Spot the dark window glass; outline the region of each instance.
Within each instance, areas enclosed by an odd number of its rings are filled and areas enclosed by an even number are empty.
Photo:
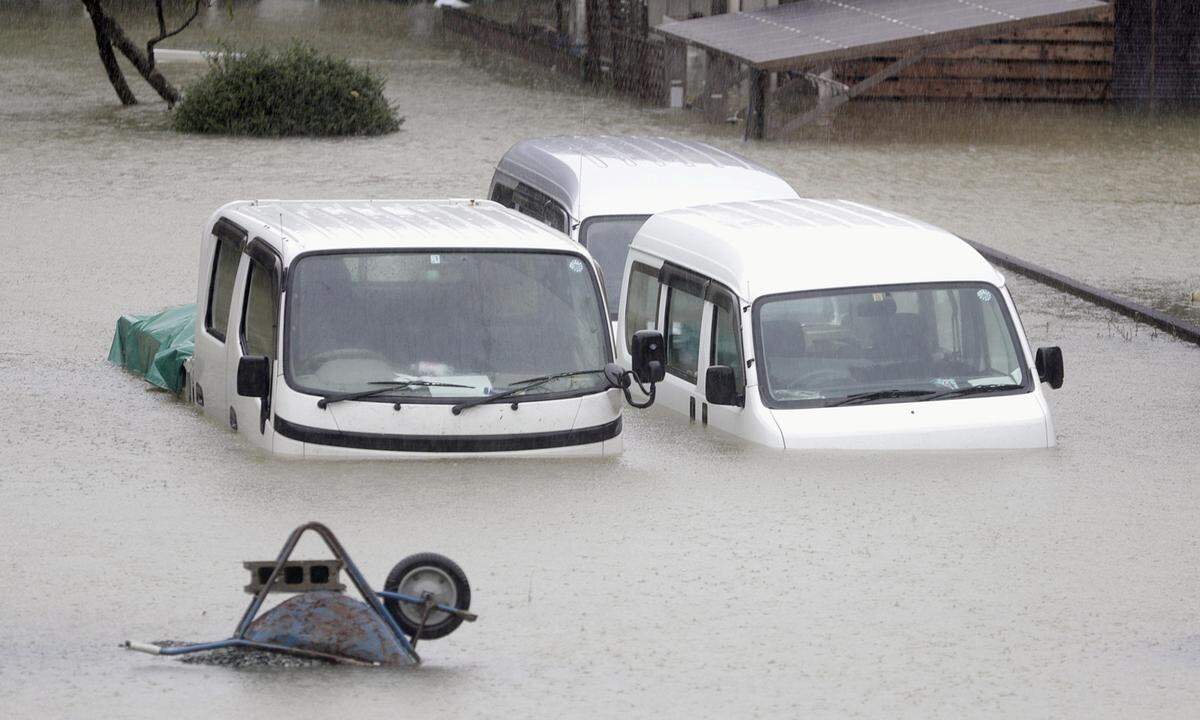
[[[735,374],[737,388],[739,393],[744,392],[745,382],[745,369],[741,349],[738,323],[729,308],[736,307],[731,300],[714,305],[712,345],[710,349],[711,364],[730,366]]]
[[[568,216],[565,210],[560,205],[545,194],[521,183],[514,192],[512,205],[517,211],[564,233],[568,231]]]
[[[641,263],[632,264],[626,307],[625,326],[626,346],[632,350],[632,338],[634,333],[640,330],[651,330],[656,329],[660,287],[657,275],[657,270]]]
[[[693,383],[696,382],[699,357],[701,324],[704,302],[703,298],[679,287],[669,287],[668,291],[666,324],[667,332],[667,370]]]
[[[630,243],[649,216],[631,216],[629,217],[602,217],[590,218],[583,223],[579,242],[585,246],[602,269],[605,279],[605,293],[610,310],[615,311],[618,306],[620,290]]]
[[[493,188],[491,196],[492,200],[506,207],[511,208],[515,207],[514,192],[513,188],[507,186],[497,182]]]
[[[881,287],[784,295],[762,301],[756,310],[758,356],[763,372],[765,400],[797,407],[830,405],[864,393],[909,392],[918,397],[971,388],[1000,392],[1026,389],[1029,383],[1016,334],[1000,291],[984,284],[941,284],[920,286]]]
[[[320,254],[303,257],[292,263],[288,302],[285,361],[289,382],[304,392],[319,393],[364,390],[379,382],[420,380],[408,389],[397,389],[394,395],[427,398],[479,397],[511,388],[522,381],[559,373],[602,369],[611,360],[610,327],[600,308],[600,287],[589,263],[581,255],[543,252],[446,251]],[[530,389],[522,398],[558,393],[600,391],[606,387],[602,373],[588,373],[560,379]]]
[[[273,271],[256,262],[251,262],[247,282],[246,304],[243,309],[242,330],[242,346],[245,353],[252,356],[267,356],[273,360],[276,355],[276,333],[278,318],[278,299]]]
[[[206,330],[223,341],[226,335],[233,288],[241,254],[235,242],[225,238],[217,238],[208,304],[206,311]]]

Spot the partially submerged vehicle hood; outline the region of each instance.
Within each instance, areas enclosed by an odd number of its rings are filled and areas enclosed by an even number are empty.
[[[776,409],[771,411],[780,429],[785,447],[789,449],[871,449],[888,450],[905,449],[926,450],[949,449],[1005,449],[1050,447],[1055,444],[1053,427],[1043,396],[1038,391],[1024,394],[921,402],[907,402],[809,409]]]

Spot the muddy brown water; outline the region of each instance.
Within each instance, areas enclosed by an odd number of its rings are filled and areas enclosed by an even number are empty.
[[[778,454],[722,439],[661,412],[628,413],[624,456],[603,462],[302,463],[264,458],[188,408],[104,363],[116,316],[192,300],[200,227],[214,208],[231,199],[255,197],[409,197],[482,194],[495,159],[520,137],[561,132],[683,134],[744,152],[785,174],[804,194],[847,197],[897,209],[1146,301],[1165,301],[1197,283],[1194,233],[1200,214],[1196,120],[1129,118],[1093,108],[858,108],[843,124],[785,143],[746,147],[728,130],[554,84],[501,63],[486,72],[457,53],[405,35],[424,23],[400,6],[268,1],[237,4],[234,20],[215,12],[175,47],[204,47],[222,38],[280,43],[293,34],[378,64],[408,120],[400,133],[379,139],[266,141],[181,137],[166,130],[161,104],[118,109],[93,54],[89,27],[72,2],[6,3],[0,10],[0,496],[1,503],[0,690],[12,717],[263,717],[390,713],[429,717],[1196,716],[1200,710],[1200,489],[1196,483],[1200,350],[1014,276],[1010,280],[1032,343],[1064,346],[1068,385],[1050,395],[1061,446],[1042,452]],[[427,663],[416,671],[244,670],[189,665],[117,650],[122,639],[223,638],[245,608],[243,560],[273,557],[291,527],[310,518],[330,523],[373,583],[410,551],[437,550],[457,559],[471,576],[479,622],[421,647]]]

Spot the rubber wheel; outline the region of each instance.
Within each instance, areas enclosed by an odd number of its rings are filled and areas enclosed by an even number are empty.
[[[420,597],[426,592],[432,593],[437,603],[467,611],[470,606],[470,588],[466,575],[458,565],[447,557],[434,553],[418,553],[405,558],[393,567],[384,584],[384,591]],[[422,610],[421,606],[403,602],[390,598],[384,598],[384,605],[409,637],[418,631]],[[447,636],[462,624],[462,619],[444,612],[434,610],[429,615],[418,639],[430,640]]]

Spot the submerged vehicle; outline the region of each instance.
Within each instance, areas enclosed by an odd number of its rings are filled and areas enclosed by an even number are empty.
[[[689,206],[724,202],[798,197],[794,189],[775,173],[741,156],[701,142],[657,137],[564,136],[524,140],[512,146],[498,162],[489,190],[489,197],[570,236],[588,249],[601,268],[608,304],[615,317],[628,245],[644,222],[654,213]]]
[[[632,242],[624,272],[619,317],[621,362],[631,366],[636,333],[660,329],[665,336],[666,377],[658,388],[658,403],[694,421],[763,445],[785,448],[915,449],[1053,447],[1054,425],[1038,380],[1058,389],[1063,379],[1062,352],[1055,346],[1031,351],[1003,276],[961,238],[922,222],[852,202],[801,199],[720,204],[669,211],[655,215],[643,225]]]
[[[611,328],[594,261],[579,245],[527,217],[485,200],[437,201],[250,201],[229,203],[214,214],[203,231],[195,320],[194,356],[186,363],[186,394],[212,418],[246,437],[252,444],[278,455],[378,457],[468,455],[480,453],[606,455],[622,450],[621,395],[633,379],[614,362]],[[646,342],[646,359],[661,351],[660,343]]]

